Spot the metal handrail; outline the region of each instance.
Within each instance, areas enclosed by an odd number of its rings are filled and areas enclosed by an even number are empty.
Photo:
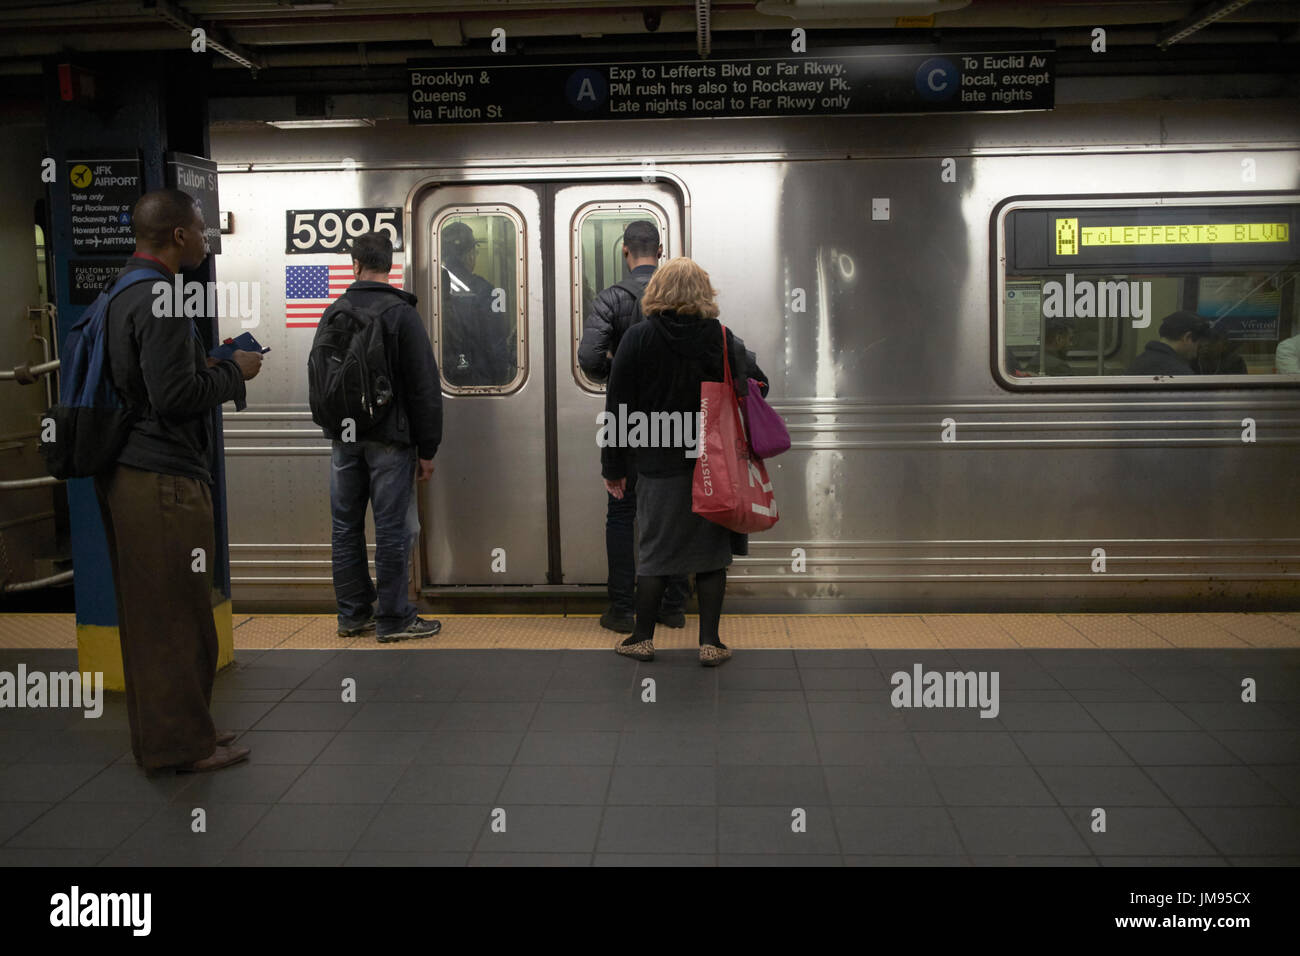
[[[38,376],[46,375],[60,368],[61,360],[56,359],[33,366],[25,365],[17,366],[8,371],[0,370],[0,380],[17,380],[22,384],[31,384],[35,382]]]
[[[33,590],[73,580],[74,572],[70,570],[36,580],[4,585],[0,590],[5,593]]]
[[[10,480],[0,480],[0,490],[13,490],[48,486],[62,483],[64,479],[58,479],[51,476],[40,476],[40,477]]]

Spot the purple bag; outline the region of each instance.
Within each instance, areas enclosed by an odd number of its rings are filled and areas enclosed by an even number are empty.
[[[792,444],[784,420],[763,400],[757,380],[749,379],[749,395],[739,398],[752,453],[760,459],[768,459],[789,450]]]

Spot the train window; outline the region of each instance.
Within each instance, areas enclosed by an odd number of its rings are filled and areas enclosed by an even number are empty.
[[[1300,247],[1295,233],[1300,210],[1295,198],[1247,200],[1050,200],[1009,202],[997,215],[997,256],[1003,267],[996,274],[998,370],[1004,382],[1012,386],[1112,384],[1139,388],[1171,376],[1185,384],[1210,378],[1223,385],[1300,381],[1300,297],[1296,294]]]
[[[43,303],[49,301],[48,292],[46,285],[46,255],[44,231],[40,225],[36,223],[35,231],[36,267],[39,292],[39,301]]]
[[[605,384],[593,382],[577,364],[577,353],[585,322],[597,293],[631,275],[622,256],[622,235],[628,224],[638,220],[647,220],[656,223],[666,256],[670,247],[666,214],[657,204],[642,201],[625,203],[605,202],[588,203],[579,208],[573,217],[572,256],[573,265],[572,292],[572,369],[576,382],[587,391],[602,392]]]
[[[511,391],[522,382],[526,369],[526,326],[521,313],[524,296],[523,239],[522,219],[513,208],[499,205],[455,206],[442,210],[433,222],[435,256],[432,269],[438,277],[434,324],[439,367],[445,390],[462,394],[496,394]]]

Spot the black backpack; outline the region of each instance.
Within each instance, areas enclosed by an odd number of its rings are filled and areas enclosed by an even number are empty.
[[[615,325],[612,330],[616,337],[611,340],[612,350],[616,352],[623,333],[644,319],[641,307],[641,301],[648,283],[640,283],[635,276],[630,275],[615,283],[615,287],[621,288],[633,296],[634,302],[634,310],[633,315],[626,328],[621,331]]]
[[[318,324],[308,360],[309,399],[313,422],[334,433],[344,430],[345,420],[351,419],[359,436],[383,420],[394,401],[393,380],[384,343],[382,307],[359,308],[345,294],[328,307]]]
[[[629,328],[642,320],[643,316],[641,308],[641,301],[648,283],[640,283],[634,276],[627,276],[614,285],[632,294],[634,299],[634,317],[629,324]]]

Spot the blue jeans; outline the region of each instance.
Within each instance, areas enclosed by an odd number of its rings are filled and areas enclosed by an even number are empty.
[[[414,487],[417,453],[414,446],[365,441],[344,443],[336,440],[332,444],[331,492],[333,581],[338,607],[338,623],[341,628],[360,626],[368,621],[377,597],[376,628],[378,636],[401,631],[417,617],[417,610],[408,598],[409,558],[420,529]],[[375,563],[378,589],[370,579],[366,550],[365,519],[368,502],[372,508],[376,537]]]
[[[618,500],[607,493],[606,539],[608,567],[608,589],[611,606],[616,614],[631,617],[635,612],[636,567],[634,527],[636,514],[636,473],[630,469],[627,475],[624,497]],[[690,589],[688,576],[670,576],[664,594],[661,610],[667,612],[683,612],[689,597]]]

